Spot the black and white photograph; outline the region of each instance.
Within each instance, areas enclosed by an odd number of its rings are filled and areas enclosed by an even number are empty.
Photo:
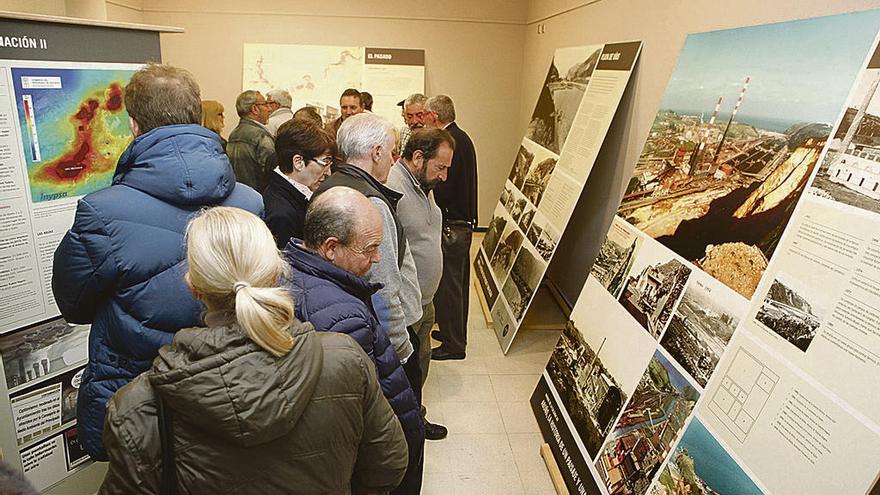
[[[846,111],[835,135],[829,142],[828,150],[824,158],[810,189],[811,194],[875,213],[880,213],[880,90],[880,50],[876,50],[855,89],[847,102]]]
[[[523,233],[526,233],[531,225],[536,212],[536,209],[530,204],[525,204],[524,211],[518,221],[518,225],[520,229]]]
[[[775,333],[805,353],[816,335],[824,315],[824,308],[820,306],[823,300],[820,292],[822,288],[807,285],[792,275],[785,273],[779,273],[774,279],[756,316],[756,320],[763,326]]]
[[[513,183],[515,187],[522,189],[525,179],[534,158],[534,154],[525,147],[525,142],[524,140],[519,149],[509,176],[509,180]]]
[[[692,270],[670,255],[666,249],[658,246],[651,246],[655,249],[647,249],[643,246],[622,292],[619,300],[622,305],[653,338],[659,340],[683,292]]]
[[[503,206],[497,206],[492,219],[489,224],[482,242],[483,251],[487,259],[491,259],[497,246],[503,232],[509,221],[503,211]]]
[[[599,59],[601,47],[572,47],[557,49],[545,80],[537,103],[529,124],[526,135],[529,139],[557,155],[561,152],[579,107],[588,83]]]
[[[543,232],[542,223],[538,221],[541,217],[540,211],[538,212],[531,226],[528,230],[526,236],[529,242],[534,246],[536,246]]]
[[[505,182],[505,186],[503,190],[499,199],[499,204],[506,208],[510,200],[511,194],[510,184],[507,182]]]
[[[514,319],[518,322],[522,319],[535,291],[540,283],[546,267],[545,263],[525,245],[519,252],[510,271],[510,275],[503,287],[502,291],[513,314]]]
[[[529,172],[521,189],[523,193],[530,202],[536,206],[539,206],[556,164],[557,159],[553,157],[549,157],[535,164]]]
[[[705,387],[727,346],[734,331],[748,308],[748,301],[707,275],[697,271],[692,275],[681,301],[660,343],[667,351],[691,376],[701,387]]]
[[[523,236],[515,225],[508,225],[496,250],[491,259],[490,264],[495,278],[499,285],[503,284],[518,252],[523,242]]]
[[[641,244],[641,238],[618,217],[615,217],[604,242],[601,246],[597,257],[591,269],[590,274],[617,299],[628,274],[635,260],[638,248]]]
[[[509,347],[518,329],[517,324],[510,312],[503,297],[499,297],[492,308],[491,313],[493,320],[493,328],[501,346],[505,349]]]
[[[70,325],[60,318],[49,321],[34,325],[0,337],[0,355],[3,361],[7,386],[10,389],[86,361],[87,357],[89,325]]]
[[[568,321],[545,369],[551,379],[551,383],[556,390],[590,458],[595,457],[627,399],[627,395],[619,380],[605,362],[604,341],[595,349],[588,344],[573,321]]]
[[[513,203],[512,207],[510,211],[511,216],[515,222],[518,222],[525,211],[528,205],[528,201],[523,197],[519,196]]]

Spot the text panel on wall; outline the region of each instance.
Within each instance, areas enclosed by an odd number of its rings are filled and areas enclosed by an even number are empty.
[[[643,495],[734,493],[754,494],[867,493],[880,473],[880,395],[877,390],[880,349],[877,313],[880,301],[880,151],[873,121],[880,119],[876,41],[880,20],[880,10],[688,35],[624,197],[583,290],[531,401],[536,415],[572,492]]]

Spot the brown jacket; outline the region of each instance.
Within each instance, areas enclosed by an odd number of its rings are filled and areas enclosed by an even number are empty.
[[[294,493],[335,494],[385,492],[397,486],[407,467],[407,448],[401,428],[380,389],[374,366],[358,344],[345,334],[315,332],[310,323],[293,325],[294,347],[288,355],[275,359],[245,336],[236,324],[179,330],[172,344],[161,349],[151,369],[123,388],[109,401],[103,439],[111,462],[100,494],[158,494],[162,466],[157,419],[157,393],[172,410],[179,494],[287,494]]]

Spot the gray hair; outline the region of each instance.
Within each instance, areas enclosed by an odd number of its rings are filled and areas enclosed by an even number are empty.
[[[292,102],[292,97],[290,93],[286,90],[282,89],[274,89],[267,92],[266,97],[267,99],[277,103],[282,107],[291,108]]]
[[[454,104],[452,100],[449,96],[440,94],[430,98],[425,105],[426,110],[437,114],[439,120],[444,123],[450,123],[455,121],[456,117]]]
[[[404,101],[404,110],[408,106],[415,104],[420,104],[424,105],[428,98],[424,95],[420,93],[415,93],[408,96]]]
[[[246,90],[237,97],[235,107],[239,117],[244,117],[250,113],[260,94],[260,92],[255,90]]]
[[[200,124],[202,112],[199,87],[192,74],[185,70],[167,65],[151,63],[134,73],[126,86],[121,100],[114,100],[120,107],[123,102],[129,114],[137,123],[142,134],[151,130],[162,126],[180,124]],[[107,106],[111,104],[108,98]]]
[[[355,241],[357,235],[358,219],[361,214],[359,206],[353,198],[362,194],[351,188],[344,186],[336,186],[317,196],[311,201],[306,212],[303,228],[303,241],[306,247],[313,250],[319,248],[329,237],[335,237],[342,246],[348,246]]]
[[[394,126],[386,119],[374,113],[365,112],[349,117],[343,121],[337,133],[337,143],[339,150],[347,160],[369,158],[374,148],[378,145],[390,150],[393,146],[394,136],[393,137]]]

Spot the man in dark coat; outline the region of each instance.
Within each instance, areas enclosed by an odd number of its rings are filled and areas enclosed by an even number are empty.
[[[125,104],[135,138],[120,158],[111,186],[79,199],[73,226],[55,251],[52,284],[54,295],[63,317],[71,323],[92,324],[89,340],[89,361],[82,377],[77,406],[80,442],[93,458],[106,460],[102,437],[106,404],[115,391],[149,368],[160,347],[170,343],[176,330],[198,325],[202,306],[193,299],[182,278],[186,272],[184,233],[190,215],[207,206],[222,205],[242,208],[257,214],[262,214],[262,197],[252,189],[238,183],[216,133],[200,126],[201,107],[199,87],[190,73],[173,67],[153,64],[136,72],[125,89]]]
[[[266,126],[268,122],[270,112],[269,103],[259,91],[248,90],[241,93],[236,100],[236,111],[240,118],[240,122],[230,134],[226,150],[233,167],[237,180],[261,192],[266,188],[271,172],[276,167],[276,161],[273,135]]]
[[[298,319],[312,323],[317,330],[344,333],[355,339],[375,363],[383,392],[401,422],[409,449],[409,468],[398,490],[399,493],[417,493],[421,483],[421,468],[424,445],[424,432],[418,402],[396,353],[378,319],[373,303],[382,304],[381,298],[375,297],[380,285],[371,283],[361,278],[380,257],[379,250],[383,236],[383,221],[378,209],[362,194],[348,187],[336,187],[317,198],[309,207],[305,220],[304,241],[292,240],[283,253],[293,269],[291,285]]]
[[[447,180],[437,185],[434,191],[434,197],[443,214],[442,250],[443,254],[443,274],[433,302],[438,310],[436,316],[439,329],[437,336],[444,343],[433,351],[432,360],[464,359],[466,350],[470,270],[470,249],[473,230],[477,224],[477,165],[475,149],[472,140],[455,122],[456,115],[453,101],[447,95],[437,95],[427,100],[424,121],[426,126],[443,128],[451,134],[455,141],[455,151]]]

